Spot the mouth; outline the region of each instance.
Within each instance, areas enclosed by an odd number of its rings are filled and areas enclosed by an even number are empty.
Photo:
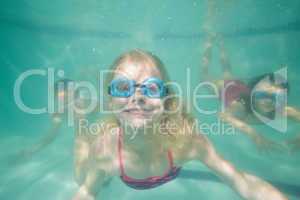
[[[267,102],[262,102],[260,105],[261,110],[264,110],[265,112],[269,112],[274,110],[275,109],[275,105],[273,103]]]
[[[122,112],[127,113],[131,115],[143,117],[148,117],[152,115],[153,111],[153,109],[147,109],[133,108],[129,108],[131,109],[126,109]]]

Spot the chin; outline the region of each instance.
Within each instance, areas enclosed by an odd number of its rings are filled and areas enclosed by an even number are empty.
[[[144,128],[146,124],[146,122],[142,121],[128,121],[128,125],[133,128]]]
[[[151,124],[152,120],[151,118],[135,117],[128,116],[124,115],[122,116],[121,114],[120,118],[122,122],[123,121],[127,127],[128,126],[134,128],[142,128],[149,124]]]
[[[133,127],[137,128],[141,128],[145,127],[145,126],[150,124],[152,123],[152,119],[134,118],[136,119],[132,119],[128,120],[128,124],[129,124]]]
[[[261,112],[265,113],[274,112],[275,111],[274,107],[263,107],[259,109],[261,110]]]

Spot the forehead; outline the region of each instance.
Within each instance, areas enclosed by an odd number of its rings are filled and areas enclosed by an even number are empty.
[[[114,78],[121,77],[125,77],[129,79],[134,80],[137,82],[141,82],[150,77],[157,77],[161,79],[162,79],[162,75],[158,67],[149,64],[139,63],[126,62],[124,63],[123,63],[117,67],[114,74]]]

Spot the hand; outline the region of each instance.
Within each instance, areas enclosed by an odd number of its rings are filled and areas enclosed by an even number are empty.
[[[247,186],[246,188],[243,184],[237,184],[239,189],[240,189],[241,193],[240,193],[244,199],[250,200],[289,200],[286,196],[273,186],[267,182],[257,177],[250,174],[245,173],[244,172],[242,176],[244,180],[243,182],[246,182]]]
[[[81,186],[79,190],[72,199],[73,200],[95,200],[95,197],[91,195],[88,191],[85,186]]]

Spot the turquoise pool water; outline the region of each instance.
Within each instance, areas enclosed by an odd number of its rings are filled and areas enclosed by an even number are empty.
[[[64,126],[55,142],[28,160],[16,159],[15,153],[37,141],[49,129],[49,114],[32,115],[21,111],[16,105],[13,94],[15,81],[26,70],[51,68],[65,70],[65,77],[72,79],[93,79],[96,70],[108,68],[116,57],[125,51],[136,48],[148,50],[159,56],[166,66],[172,80],[176,80],[183,86],[187,84],[188,68],[190,71],[191,85],[195,86],[199,81],[201,76],[200,66],[203,47],[206,37],[204,30],[207,12],[207,2],[203,0],[177,1],[173,0],[157,1],[134,0],[130,1],[105,0],[67,1],[56,0],[50,1],[30,0],[2,0],[0,8],[0,136],[0,199],[53,199],[57,200],[70,199],[78,188],[73,178],[72,169],[73,135],[74,129]],[[225,43],[235,76],[244,79],[279,70],[284,65],[288,66],[287,72],[291,90],[288,100],[291,105],[299,108],[300,81],[298,77],[300,61],[299,55],[300,41],[300,2],[296,0],[245,1],[231,0],[225,1],[218,0],[216,5],[217,11],[213,25],[214,30],[223,34]],[[299,153],[292,154],[282,153],[265,154],[258,151],[249,139],[240,134],[232,136],[212,134],[208,136],[221,154],[239,168],[270,181],[289,196],[291,200],[300,198],[300,160]],[[211,174],[210,170],[200,163],[192,162],[187,165],[178,179],[156,189],[144,191],[134,191],[123,184],[116,178],[105,188],[99,199],[145,199],[228,199],[233,200],[241,198]],[[35,108],[47,105],[47,79],[43,77],[35,77],[27,80],[22,87],[22,97],[25,103]],[[288,121],[288,131],[283,134],[263,125],[254,125],[259,132],[276,141],[286,140],[299,134],[300,123]],[[214,53],[212,74],[217,78],[221,76],[217,48]],[[216,116],[199,116],[201,121],[209,123],[217,122]],[[217,106],[217,102],[200,102],[203,107]]]

